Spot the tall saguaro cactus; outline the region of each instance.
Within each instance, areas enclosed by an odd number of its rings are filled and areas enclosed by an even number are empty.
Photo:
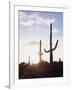
[[[50,63],[54,62],[53,61],[53,52],[57,47],[58,43],[58,39],[56,42],[56,44],[54,48],[52,48],[52,22],[50,25],[50,50],[47,51],[46,49],[43,50],[47,53],[50,52]]]
[[[38,52],[39,56],[39,61],[43,60],[42,59],[42,56],[43,54],[41,50],[42,44],[40,39],[40,42],[39,53]]]

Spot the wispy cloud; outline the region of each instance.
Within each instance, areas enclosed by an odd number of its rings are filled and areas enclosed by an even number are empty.
[[[37,41],[29,41],[31,42],[27,42],[26,45],[38,45],[40,43]]]
[[[31,26],[35,24],[44,24],[48,25],[53,22],[55,22],[55,18],[50,19],[52,18],[44,18],[37,13],[39,12],[35,12],[30,15],[29,15],[22,11],[21,12],[20,10],[19,15],[20,24],[24,26]]]
[[[53,30],[53,34],[58,34],[59,33],[59,29],[58,31],[55,27]]]

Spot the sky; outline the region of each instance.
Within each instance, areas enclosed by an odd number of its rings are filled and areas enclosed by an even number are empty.
[[[44,51],[44,47],[47,50],[51,49],[50,48],[49,39],[50,41],[50,23],[52,23],[52,29],[53,33],[52,46],[53,47],[55,46],[56,40],[60,40],[59,41],[58,45],[55,51],[53,51],[54,62],[55,61],[59,61],[59,59],[60,57],[63,61],[63,13],[61,12],[50,12],[46,11],[48,12],[42,11],[31,11],[19,10],[18,13],[18,24],[19,40],[19,63],[24,62],[28,63],[29,59],[29,55],[30,57],[30,62],[33,63],[38,63],[39,61],[39,54],[38,56],[39,50],[39,43],[41,39],[42,45],[42,51],[43,55],[42,56],[42,60],[49,61],[47,62],[51,61],[49,59],[49,53],[45,53]]]

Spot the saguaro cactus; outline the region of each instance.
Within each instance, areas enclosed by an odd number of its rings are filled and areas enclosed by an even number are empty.
[[[29,60],[28,64],[30,64],[30,57],[29,55]]]
[[[50,25],[50,50],[47,51],[46,49],[43,50],[47,53],[50,52],[50,63],[54,62],[53,61],[53,52],[56,48],[58,44],[58,40],[57,39],[56,44],[54,48],[52,48],[52,22]]]
[[[41,43],[41,39],[40,42],[39,53],[38,52],[39,56],[39,61],[43,60],[42,59],[43,52],[42,54],[41,50],[42,44]]]

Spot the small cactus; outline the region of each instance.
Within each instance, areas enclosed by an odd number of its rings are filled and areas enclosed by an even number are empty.
[[[42,54],[41,50],[42,44],[40,39],[40,43],[39,54],[38,52],[39,56],[39,61],[43,60],[42,59],[43,52]]]
[[[29,60],[28,64],[30,64],[30,57],[29,55]]]
[[[61,58],[59,58],[59,62],[61,62]]]

